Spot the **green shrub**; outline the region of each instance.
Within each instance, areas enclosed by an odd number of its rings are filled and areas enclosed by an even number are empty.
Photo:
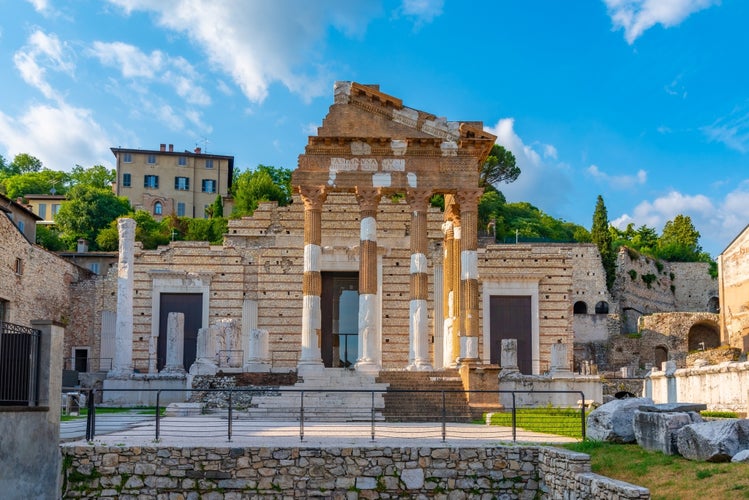
[[[652,284],[657,278],[657,276],[651,273],[647,273],[649,274],[642,275],[641,278],[643,282],[645,282],[648,288],[652,288]]]
[[[700,412],[701,417],[714,418],[739,418],[737,413],[730,411],[715,411],[705,410]]]
[[[637,277],[637,273],[634,269],[630,269],[628,272],[629,276],[631,277],[632,281],[635,281]]]

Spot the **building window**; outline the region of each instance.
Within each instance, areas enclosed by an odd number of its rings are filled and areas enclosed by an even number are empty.
[[[94,262],[89,264],[89,269],[93,272],[97,274],[99,274],[99,263]]]
[[[15,272],[18,276],[23,274],[23,263],[21,259],[22,258],[16,258],[15,265]]]
[[[583,301],[579,301],[574,304],[573,309],[573,313],[576,314],[587,314],[587,304]]]
[[[184,217],[185,215],[185,203],[181,202],[178,202],[177,207],[177,215],[181,217]]]
[[[59,204],[52,204],[51,209],[51,213],[52,217],[56,216],[59,211],[61,205]]]
[[[154,215],[162,215],[163,211],[163,207],[161,202],[156,202],[154,205]]]
[[[598,314],[608,314],[609,310],[609,306],[607,302],[603,301],[600,301],[596,304],[595,309],[595,313]]]
[[[18,224],[19,231],[23,233],[24,231],[25,226],[23,221],[19,219]]]
[[[131,187],[131,174],[129,173],[124,173],[123,176],[123,183],[122,181],[123,187]]]
[[[156,155],[150,154],[147,157],[147,163],[150,164],[155,164],[156,162]]]
[[[123,156],[123,162],[126,163],[132,163],[132,157],[131,153],[124,153]]]
[[[178,165],[180,166],[184,166],[187,164],[186,157],[182,156],[181,155],[178,159]]]
[[[0,299],[0,322],[7,322],[9,318],[9,301],[2,299]]]
[[[158,178],[158,176],[154,175],[145,175],[144,178],[144,187],[147,188],[154,188],[154,189],[159,187]]]
[[[189,178],[187,177],[175,177],[175,186],[174,186],[176,190],[189,190]]]
[[[38,214],[42,219],[46,219],[46,204],[39,204],[38,207]]]
[[[213,159],[206,159],[205,162],[205,168],[210,169],[214,168],[213,167]]]
[[[206,179],[202,180],[202,192],[209,193],[215,193],[216,191],[216,181],[211,179]]]

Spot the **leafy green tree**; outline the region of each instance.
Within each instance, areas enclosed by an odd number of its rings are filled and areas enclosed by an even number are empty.
[[[224,209],[222,197],[221,195],[217,195],[216,199],[214,201],[211,205],[206,208],[206,216],[210,218],[223,217],[224,213]]]
[[[116,171],[113,169],[108,169],[101,165],[95,165],[87,169],[77,164],[72,170],[70,174],[70,180],[73,185],[82,184],[98,188],[106,188],[110,189],[116,178]]]
[[[187,232],[185,235],[185,240],[192,241],[207,241],[213,244],[222,244],[224,235],[228,232],[228,220],[222,217],[217,217],[208,219],[190,219],[187,221],[188,225]]]
[[[261,201],[276,201],[281,205],[289,204],[290,198],[290,187],[288,192],[276,183],[267,168],[259,168],[254,171],[244,171],[237,178],[233,187],[234,191],[234,206],[232,212],[232,217],[239,217],[252,215]]]
[[[22,153],[15,156],[9,167],[16,174],[21,174],[41,171],[43,167],[42,161],[33,156],[26,153]]]
[[[68,248],[74,248],[78,238],[84,238],[89,241],[93,249],[97,234],[119,217],[131,211],[130,205],[127,199],[123,197],[117,197],[110,189],[93,187],[81,184],[72,187],[67,194],[67,202],[62,205],[55,218],[55,222]]]
[[[65,244],[61,239],[58,231],[45,225],[37,225],[36,230],[36,236],[37,244],[48,250],[53,252],[62,251],[65,249]]]
[[[34,171],[16,174],[7,177],[0,181],[7,196],[12,199],[30,194],[50,194],[54,188],[56,194],[65,194],[70,178],[68,174],[64,172],[50,170],[45,168],[39,171]]]
[[[692,222],[691,217],[679,214],[673,220],[669,220],[665,225],[661,235],[657,242],[657,253],[660,258],[671,261],[698,261],[702,252],[702,248],[699,244],[700,233],[697,231]]]
[[[616,257],[612,245],[612,238],[609,226],[607,211],[602,195],[598,195],[596,206],[594,211],[591,232],[591,240],[598,248],[601,255],[602,264],[606,274],[606,280],[607,288],[611,290],[614,282],[616,270]]]
[[[488,157],[481,169],[479,185],[482,187],[492,186],[502,182],[509,183],[513,182],[517,179],[521,172],[520,168],[516,165],[516,160],[512,152],[498,144],[494,144]]]

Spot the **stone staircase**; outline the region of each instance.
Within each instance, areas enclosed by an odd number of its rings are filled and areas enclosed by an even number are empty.
[[[386,421],[401,422],[410,422],[441,421],[443,414],[443,389],[445,414],[447,420],[453,422],[469,422],[481,418],[481,411],[476,412],[469,406],[458,371],[454,370],[442,370],[440,371],[381,371],[376,380],[389,386],[384,398],[385,406],[382,413]],[[417,391],[435,391],[433,392],[415,392]]]
[[[252,398],[251,407],[244,412],[247,418],[254,419],[289,421],[299,421],[303,405],[305,421],[371,421],[373,405],[375,412],[375,420],[384,421],[382,413],[385,403],[383,395],[388,385],[376,381],[374,376],[351,370],[326,368],[318,373],[306,374],[303,379],[292,386],[280,388]]]

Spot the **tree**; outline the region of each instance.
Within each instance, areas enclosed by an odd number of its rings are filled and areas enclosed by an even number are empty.
[[[222,197],[219,193],[214,201],[212,205],[211,205],[206,208],[206,216],[210,218],[223,217],[224,213],[224,210]]]
[[[521,172],[520,168],[516,165],[516,160],[512,152],[498,144],[494,144],[488,157],[481,169],[479,183],[480,187],[492,186],[502,182],[509,183],[513,182],[517,179]]]
[[[50,170],[46,168],[40,171],[36,171],[14,174],[3,179],[0,183],[7,196],[12,199],[25,196],[27,194],[51,194],[53,187],[56,194],[65,194],[70,177],[67,173],[63,172]]]
[[[22,153],[15,156],[10,166],[10,169],[17,174],[22,174],[32,172],[38,172],[42,170],[43,166],[42,162],[37,158],[26,153]]]
[[[287,204],[290,200],[289,193],[275,182],[267,167],[253,171],[244,171],[237,178],[233,186],[234,194],[234,205],[232,213],[232,217],[250,216],[256,209],[260,201],[276,201],[281,205]]]
[[[94,187],[111,189],[112,184],[116,181],[116,171],[113,169],[108,169],[101,165],[95,165],[87,169],[77,164],[71,171],[70,177],[72,185],[83,184]]]
[[[56,252],[65,250],[65,243],[60,239],[60,235],[58,231],[45,225],[37,225],[36,230],[36,242],[42,247],[50,251]]]
[[[606,279],[607,289],[611,290],[614,282],[616,270],[616,264],[614,251],[612,247],[612,237],[609,228],[609,224],[606,206],[601,195],[598,195],[596,206],[594,211],[591,232],[591,240],[598,247],[602,262],[606,275]]]
[[[669,220],[665,225],[661,235],[657,242],[657,253],[660,258],[672,261],[698,261],[702,252],[699,242],[700,234],[693,225],[691,217],[679,214],[673,220]]]
[[[119,217],[131,211],[130,205],[127,199],[123,197],[117,197],[110,189],[93,187],[81,184],[72,187],[67,194],[67,202],[62,205],[55,218],[55,222],[62,235],[63,239],[69,248],[74,248],[77,240],[81,238],[88,240],[90,244],[96,242],[96,237],[99,232]]]

